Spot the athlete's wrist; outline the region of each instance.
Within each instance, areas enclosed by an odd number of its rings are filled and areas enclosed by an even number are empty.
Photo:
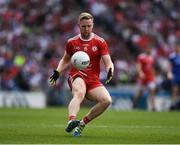
[[[60,74],[60,71],[57,69],[53,70],[57,72]]]

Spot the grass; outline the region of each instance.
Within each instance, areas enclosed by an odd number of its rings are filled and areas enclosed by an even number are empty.
[[[180,112],[161,112],[133,111],[127,111],[129,112],[121,111],[109,110],[105,112],[102,116],[91,122],[85,129],[81,137],[73,137],[72,134],[65,133],[65,129],[67,122],[67,108],[58,108],[36,109],[31,109],[23,108],[25,109],[11,108],[0,108],[0,144],[131,144],[129,143],[138,144],[180,144]],[[81,118],[88,110],[87,108],[82,108],[78,117]]]

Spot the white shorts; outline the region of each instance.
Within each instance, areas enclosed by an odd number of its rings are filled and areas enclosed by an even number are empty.
[[[156,87],[156,83],[153,81],[150,82],[145,85],[141,85],[143,84],[138,83],[137,88],[138,90],[142,89],[140,90],[154,90]]]

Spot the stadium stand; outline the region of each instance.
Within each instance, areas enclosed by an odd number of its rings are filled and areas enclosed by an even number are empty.
[[[95,17],[95,32],[105,38],[109,44],[110,50],[115,66],[115,77],[110,85],[117,86],[120,84],[133,84],[136,80],[136,68],[135,70],[136,57],[143,49],[147,44],[152,43],[152,45],[157,62],[157,69],[159,70],[157,74],[159,87],[160,89],[168,87],[166,78],[164,74],[166,73],[167,60],[169,53],[173,50],[176,40],[180,38],[180,0],[152,0],[150,1],[142,0],[67,0],[2,0],[0,2],[0,86],[0,90],[22,90],[27,91],[44,90],[44,88],[49,88],[47,81],[52,70],[56,67],[58,62],[64,51],[65,41],[74,34],[78,33],[76,22],[76,17],[83,11],[91,12]],[[58,84],[56,89],[64,85],[64,79],[58,82]],[[102,67],[101,79],[103,80],[105,77],[104,69]]]

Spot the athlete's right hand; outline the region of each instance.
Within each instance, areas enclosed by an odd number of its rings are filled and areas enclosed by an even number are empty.
[[[57,80],[59,76],[59,72],[56,70],[55,69],[52,75],[51,74],[49,81],[52,86],[54,86],[56,84],[56,80]]]

